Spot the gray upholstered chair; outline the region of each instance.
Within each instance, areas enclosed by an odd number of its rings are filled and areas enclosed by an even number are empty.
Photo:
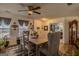
[[[48,33],[48,47],[46,48],[47,47],[43,48],[45,47],[40,48],[40,52],[46,55],[51,56],[56,56],[60,54],[58,54],[59,48],[59,46],[61,34],[60,32],[51,32],[53,33]]]
[[[48,53],[50,54],[47,54],[51,56],[52,54],[53,56],[60,55],[58,54],[59,48],[59,46],[61,34],[60,32],[54,32],[52,33],[48,33]]]

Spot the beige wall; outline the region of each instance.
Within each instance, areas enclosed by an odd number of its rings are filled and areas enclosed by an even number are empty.
[[[55,23],[62,23],[63,25],[63,40],[62,38],[63,43],[69,43],[69,33],[68,28],[69,30],[68,24],[69,22],[75,19],[79,22],[79,17],[75,16],[70,16],[72,17],[65,17],[53,19],[47,19],[46,17],[46,20],[42,20],[43,18],[33,21],[36,23],[34,24],[35,26],[34,25],[36,31],[36,27],[39,26],[40,28],[44,26],[45,25],[50,25],[48,24]],[[45,30],[41,29],[38,31],[40,34],[41,39],[47,39],[47,34],[49,30],[48,28],[48,31],[43,31]],[[78,33],[79,31],[79,26],[78,27]],[[77,24],[79,25],[79,23]],[[50,26],[48,26],[48,27],[49,27]]]
[[[49,30],[49,25],[55,23],[62,23],[64,22],[60,20],[63,18],[59,19],[50,19],[46,18],[42,18],[40,19],[34,20],[34,30],[38,32],[39,34],[39,38],[42,39],[48,39],[47,35],[50,29]],[[44,31],[44,26],[48,26],[48,31]],[[37,31],[37,27],[40,27],[39,31],[38,29]],[[43,19],[44,19],[44,20],[43,21]],[[56,22],[56,20],[57,20],[57,21]],[[42,30],[42,28],[43,28],[43,29]]]

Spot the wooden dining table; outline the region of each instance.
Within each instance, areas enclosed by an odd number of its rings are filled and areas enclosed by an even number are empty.
[[[36,48],[36,56],[37,56],[41,55],[39,53],[39,47],[40,45],[45,43],[49,41],[46,39],[29,39],[30,42],[34,44],[35,44]]]

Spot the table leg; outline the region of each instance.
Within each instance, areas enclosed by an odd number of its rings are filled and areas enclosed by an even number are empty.
[[[40,46],[36,45],[36,56],[39,56],[40,55],[39,51],[39,47]]]

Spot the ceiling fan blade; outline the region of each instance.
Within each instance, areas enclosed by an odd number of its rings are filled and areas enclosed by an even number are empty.
[[[18,10],[19,12],[24,11],[29,11],[27,10]]]
[[[28,9],[31,11],[33,8],[33,6],[28,6]]]
[[[32,10],[37,10],[41,8],[39,7],[35,7],[37,8],[33,8]]]
[[[40,12],[34,11],[33,10],[34,13],[41,14]]]

